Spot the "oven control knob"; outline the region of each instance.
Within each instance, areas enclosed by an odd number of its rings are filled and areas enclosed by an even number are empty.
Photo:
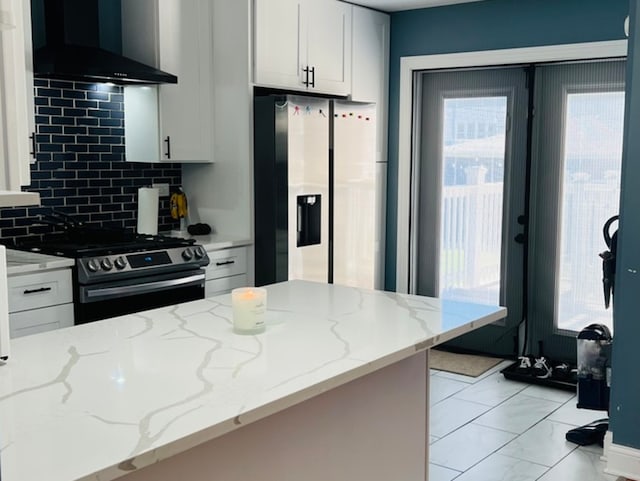
[[[193,252],[191,248],[187,248],[182,252],[182,256],[184,260],[188,261],[192,259],[193,257]]]
[[[97,272],[99,269],[100,271],[100,266],[99,262],[95,259],[90,259],[87,263],[87,267],[90,272]]]
[[[119,270],[123,269],[125,268],[127,264],[125,260],[122,256],[119,256],[115,261],[114,263],[116,268]]]
[[[101,265],[102,269],[106,271],[110,271],[113,267],[113,265],[110,259],[108,258],[106,258],[101,261]]]
[[[204,249],[200,246],[196,246],[198,247],[195,247],[194,251],[196,259],[200,259],[204,257],[205,253]]]

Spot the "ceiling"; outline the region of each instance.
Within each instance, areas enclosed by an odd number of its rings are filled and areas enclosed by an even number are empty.
[[[348,0],[352,3],[379,10],[390,12],[415,9],[438,6],[473,2],[482,0]]]

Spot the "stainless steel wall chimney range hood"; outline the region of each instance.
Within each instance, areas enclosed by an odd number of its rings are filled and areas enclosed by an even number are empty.
[[[119,84],[144,84],[177,83],[177,76],[114,53],[100,47],[99,0],[44,0],[44,22],[46,41],[44,46],[35,50],[34,57],[34,73],[36,77],[87,81],[88,82],[111,82]]]

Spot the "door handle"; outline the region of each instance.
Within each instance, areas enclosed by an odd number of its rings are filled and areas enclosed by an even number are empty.
[[[304,68],[302,68],[303,73],[305,73],[305,80],[301,83],[307,87],[309,86],[309,67],[307,66]]]
[[[23,294],[25,295],[39,293],[47,292],[52,290],[52,288],[50,287],[42,287],[44,288],[32,289],[28,289],[24,290]]]
[[[310,85],[313,89],[315,86],[315,67],[311,67],[310,71],[311,75],[311,78]]]
[[[164,141],[165,142],[167,147],[166,150],[165,157],[166,155],[167,159],[171,159],[171,150],[170,135],[169,137],[168,135]]]
[[[228,261],[220,262],[216,262],[216,266],[222,266],[234,264],[235,262],[234,260],[230,260]]]
[[[35,132],[33,132],[29,137],[31,141],[31,150],[30,155],[35,159],[36,159],[37,149],[36,139]]]

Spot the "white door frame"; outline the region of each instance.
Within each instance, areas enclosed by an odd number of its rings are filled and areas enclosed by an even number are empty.
[[[400,76],[398,140],[397,240],[396,277],[396,292],[409,293],[409,280],[410,266],[415,264],[415,259],[410,258],[411,252],[410,245],[415,242],[415,226],[411,227],[410,219],[415,196],[411,173],[416,171],[418,157],[413,149],[412,136],[414,108],[414,81],[420,72],[425,70],[513,64],[591,59],[627,56],[627,40],[608,41],[508,49],[433,55],[401,57]]]

